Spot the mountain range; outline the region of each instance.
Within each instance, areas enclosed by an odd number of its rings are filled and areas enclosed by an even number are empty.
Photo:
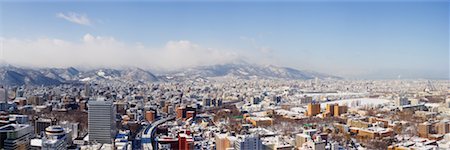
[[[341,77],[319,73],[311,71],[303,71],[287,67],[282,67],[271,65],[261,65],[251,64],[243,62],[237,63],[231,63],[215,65],[195,67],[168,73],[167,76],[169,78],[194,78],[198,77],[203,78],[226,78],[249,79],[277,79],[300,80],[305,80],[317,78],[322,79],[330,78],[331,79],[342,79]]]
[[[67,83],[77,83],[103,81],[115,81],[124,82],[128,81],[145,83],[148,82],[157,82],[176,81],[201,78],[202,79],[228,78],[239,79],[277,79],[300,80],[305,80],[317,78],[322,79],[330,78],[333,79],[341,79],[340,77],[309,71],[302,71],[286,67],[281,67],[270,65],[258,65],[246,63],[230,63],[224,64],[195,67],[162,73],[157,76],[150,71],[138,68],[114,69],[105,68],[99,69],[93,69],[82,71],[72,67],[66,68],[40,68],[34,69],[17,67],[10,65],[4,65],[0,66],[0,85],[18,86],[19,85],[57,85]]]

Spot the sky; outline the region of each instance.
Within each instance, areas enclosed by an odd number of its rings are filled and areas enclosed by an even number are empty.
[[[243,60],[254,64],[283,66],[303,70],[309,70],[351,78],[449,78],[449,1],[366,1],[362,2],[352,1],[249,1],[243,2],[197,1],[182,2],[176,1],[164,2],[160,1],[104,2],[71,1],[67,2],[35,1],[0,1],[0,62],[19,66],[38,67],[139,67],[146,69],[161,70],[183,69],[188,67],[228,63]]]

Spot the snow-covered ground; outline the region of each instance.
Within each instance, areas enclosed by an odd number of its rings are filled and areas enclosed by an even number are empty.
[[[340,105],[346,105],[350,107],[362,106],[366,106],[368,105],[372,106],[383,105],[392,102],[391,100],[382,99],[372,98],[358,98],[354,99],[345,99],[332,101],[326,102],[321,103],[321,107],[326,107],[326,104],[336,104],[336,103]]]
[[[316,96],[342,96],[340,97],[347,96],[361,96],[370,94],[368,93],[363,93],[347,92],[340,92],[336,93],[306,93],[301,95],[303,95],[315,97]]]

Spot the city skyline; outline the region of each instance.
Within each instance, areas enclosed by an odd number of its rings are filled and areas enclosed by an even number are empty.
[[[0,0],[0,149],[11,150],[379,150],[427,150],[450,149],[450,37],[450,4],[448,0],[268,0],[190,0],[186,1],[172,0],[55,1],[45,0]]]
[[[95,67],[139,67],[147,69],[179,69],[196,66],[228,63],[243,60],[255,64],[285,66],[303,70],[311,70],[349,78],[428,78],[449,79],[448,24],[449,10],[447,1],[351,2],[345,1],[335,2],[310,2],[306,1],[277,3],[271,2],[117,2],[110,3],[98,2],[60,2],[56,3],[44,2],[7,2],[1,2],[1,62],[20,66],[41,67],[78,67],[82,66]]]

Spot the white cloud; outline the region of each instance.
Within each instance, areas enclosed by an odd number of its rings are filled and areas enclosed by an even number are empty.
[[[80,14],[72,12],[67,12],[69,13],[58,13],[55,15],[59,18],[65,19],[66,20],[70,22],[82,25],[91,25],[91,22],[89,18],[84,14]]]
[[[157,66],[167,66],[170,68],[181,68],[187,66],[212,65],[210,64],[220,64],[233,61],[239,57],[236,53],[227,51],[209,48],[205,48],[186,40],[181,40],[177,41],[168,41],[162,51],[155,53],[161,59],[156,63],[161,63]]]
[[[15,65],[37,67],[67,67],[71,66],[78,67],[86,67],[90,68],[95,67],[135,67],[159,69],[177,69],[185,67],[190,67],[202,65],[210,65],[231,62],[241,57],[238,54],[228,51],[203,47],[188,40],[170,41],[159,47],[149,48],[141,43],[129,44],[119,41],[112,37],[96,36],[90,34],[86,34],[81,38],[79,42],[72,42],[59,39],[49,38],[40,38],[31,40],[27,39],[7,38],[3,38],[3,59],[8,63]]]
[[[166,47],[168,49],[195,49],[199,47],[199,46],[194,44],[189,41],[185,40],[181,40],[179,41],[171,41],[167,42]]]
[[[259,51],[263,53],[267,54],[272,52],[272,49],[269,47],[265,47],[263,46],[259,48]]]

